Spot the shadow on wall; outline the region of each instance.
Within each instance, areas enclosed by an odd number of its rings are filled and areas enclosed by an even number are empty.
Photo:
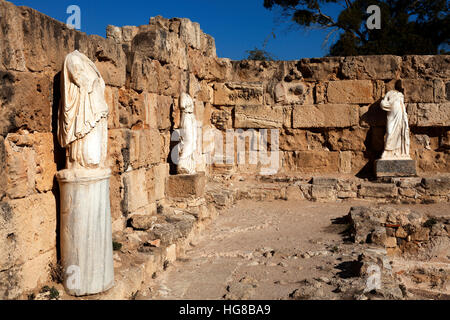
[[[180,142],[178,141],[172,141],[172,139],[171,139],[169,148],[169,152],[167,160],[167,162],[169,165],[169,174],[172,175],[176,175],[177,173],[177,165],[173,163],[172,157],[171,156],[172,152],[178,152],[178,146]],[[175,130],[174,107],[174,103],[172,103],[170,107],[171,126],[170,128],[171,138]]]

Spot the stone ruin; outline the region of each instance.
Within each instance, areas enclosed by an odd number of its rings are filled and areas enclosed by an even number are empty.
[[[267,200],[275,199],[338,202],[357,199],[380,203],[448,203],[450,196],[450,56],[390,56],[340,57],[286,61],[236,61],[217,57],[214,39],[201,31],[199,24],[181,18],[167,19],[159,17],[151,18],[148,25],[119,27],[108,26],[106,38],[69,29],[66,25],[27,7],[18,7],[6,1],[0,1],[1,46],[0,51],[1,106],[0,111],[0,299],[25,298],[46,284],[61,281],[59,237],[60,192],[55,173],[65,168],[65,152],[57,142],[58,112],[61,100],[61,72],[65,57],[76,49],[95,63],[105,82],[105,100],[109,107],[108,126],[108,165],[111,169],[110,191],[115,277],[115,288],[93,297],[97,299],[126,298],[149,282],[157,271],[163,269],[183,252],[191,239],[201,232],[214,217],[240,199]],[[350,215],[354,225],[354,239],[384,247],[373,250],[380,256],[413,254],[417,259],[441,248],[433,239],[445,239],[448,248],[448,221],[432,221],[426,228],[427,219],[410,213],[396,213],[389,210],[353,208]],[[413,177],[382,177],[376,180],[372,168],[383,152],[387,116],[380,106],[381,99],[391,90],[403,92],[410,130],[410,155],[415,161],[417,175]],[[176,144],[171,138],[181,122],[180,95],[184,92],[193,97],[195,118],[204,130],[224,139],[203,139],[203,147],[197,150],[196,175],[179,175],[170,155]],[[227,132],[253,132],[259,139],[264,131],[279,134],[279,156],[276,160],[276,174],[261,174],[268,164],[261,161],[237,161],[242,157],[248,160],[252,151],[261,150],[240,135],[227,140]],[[234,147],[235,140],[244,140],[245,152],[241,153]],[[209,160],[216,150],[228,150],[231,144],[231,154],[215,153],[215,161]],[[425,274],[441,284],[445,276]],[[363,253],[361,264],[372,255]],[[400,298],[397,290],[393,297]]]

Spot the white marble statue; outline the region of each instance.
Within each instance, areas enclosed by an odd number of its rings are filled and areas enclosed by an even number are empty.
[[[82,53],[75,51],[66,56],[62,77],[62,96],[59,114],[58,139],[62,147],[66,149],[66,169],[58,172],[57,177],[60,185],[61,207],[61,257],[65,275],[64,286],[69,294],[80,296],[99,293],[107,290],[113,286],[114,280],[110,203],[109,192],[109,180],[112,172],[107,166],[107,123],[108,109],[104,95],[105,84],[96,66]]]
[[[178,174],[196,174],[196,160],[197,138],[197,122],[194,113],[194,103],[191,97],[187,93],[182,93],[180,99],[180,108],[182,112],[181,119],[181,137],[179,158],[177,168]]]
[[[410,150],[410,137],[407,112],[405,107],[403,94],[397,91],[393,90],[388,92],[381,102],[381,108],[388,112],[387,117],[387,122],[385,143],[385,147],[381,159],[384,160],[398,160],[411,159],[409,152]]]

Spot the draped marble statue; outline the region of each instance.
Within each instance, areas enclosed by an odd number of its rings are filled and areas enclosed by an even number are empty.
[[[105,84],[98,70],[93,62],[82,53],[75,51],[66,56],[62,76],[62,97],[59,111],[58,140],[61,146],[66,149],[66,169],[58,172],[57,177],[59,182],[61,194],[61,255],[65,276],[64,286],[69,294],[80,296],[99,293],[107,290],[113,286],[114,280],[110,203],[109,192],[109,180],[112,172],[107,166],[107,143],[108,139],[107,126],[108,107],[104,97]]]
[[[194,103],[191,97],[187,93],[182,93],[180,99],[180,108],[182,112],[181,119],[181,133],[180,150],[177,171],[180,174],[187,174],[191,175],[196,173],[196,162],[197,136],[197,122],[194,113]]]
[[[396,177],[403,177],[416,176],[416,162],[410,158],[410,134],[408,122],[408,118],[404,102],[404,97],[402,93],[394,90],[388,92],[381,102],[381,108],[387,112],[387,121],[384,151],[380,159],[375,161],[375,174],[377,178]]]
[[[404,97],[402,93],[393,90],[388,92],[381,102],[381,108],[387,112],[387,122],[385,143],[385,147],[381,159],[384,160],[411,159],[409,152],[410,150],[410,143],[408,118],[404,102]]]

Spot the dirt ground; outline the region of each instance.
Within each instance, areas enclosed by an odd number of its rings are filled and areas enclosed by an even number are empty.
[[[291,299],[301,284],[313,283],[320,288],[320,298],[335,299],[344,299],[336,293],[335,279],[345,278],[348,271],[346,267],[357,258],[359,252],[353,251],[352,244],[345,242],[341,234],[347,226],[334,223],[337,219],[347,215],[351,207],[357,205],[371,205],[367,202],[321,203],[301,201],[280,201],[269,202],[241,201],[236,205],[225,211],[202,233],[201,237],[191,243],[191,249],[186,252],[185,257],[168,266],[166,271],[158,274],[150,290],[152,299],[183,299],[194,300],[223,299]],[[412,208],[417,211],[438,216],[450,216],[450,204],[441,203],[426,205],[391,205]]]

